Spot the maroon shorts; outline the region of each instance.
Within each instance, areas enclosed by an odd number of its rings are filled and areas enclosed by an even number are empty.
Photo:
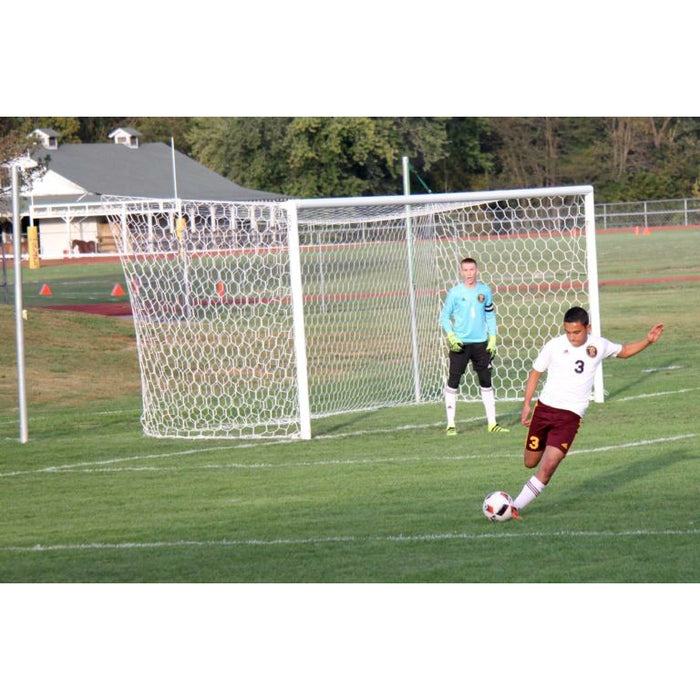
[[[566,455],[580,427],[581,417],[576,413],[566,410],[550,407],[538,401],[535,406],[526,441],[526,450],[534,452],[543,451],[547,445],[558,448]]]

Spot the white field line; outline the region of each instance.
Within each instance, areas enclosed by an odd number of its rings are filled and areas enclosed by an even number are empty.
[[[698,391],[700,387],[694,387],[677,390],[619,398],[611,401],[620,402],[669,395]],[[421,425],[410,425],[374,431],[372,432],[392,432],[398,430],[408,430],[433,427],[444,425],[444,421],[441,422]],[[114,415],[140,413],[140,409],[123,409],[119,410],[95,412],[94,415]],[[298,439],[292,438],[287,440],[273,439],[268,443],[258,440],[251,444],[237,445],[241,447],[259,446],[265,444],[281,444],[285,442],[292,442]],[[20,419],[16,416],[11,418],[0,420],[0,426],[17,424]],[[662,368],[643,370],[645,372],[653,372],[679,368],[681,366],[671,366]],[[475,417],[457,423],[469,423],[483,420],[483,418]],[[499,401],[499,404],[512,403],[520,403],[519,400],[508,399]],[[314,439],[323,439],[337,437],[337,435],[314,436]],[[362,433],[345,433],[342,437],[358,435]],[[503,416],[513,415],[513,412],[499,414]],[[6,436],[5,440],[16,440]]]
[[[301,461],[287,462],[282,465],[278,462],[237,463],[231,462],[169,467],[137,465],[131,466],[109,466],[124,462],[154,459],[169,456],[177,456],[194,452],[207,451],[203,449],[181,453],[136,456],[89,462],[84,462],[71,465],[53,466],[39,469],[0,473],[0,478],[28,475],[53,474],[128,472],[151,471],[169,472],[214,469],[246,469],[308,467],[321,466],[357,466],[374,464],[378,461],[374,458],[354,459],[325,459],[317,461]],[[697,433],[684,434],[569,451],[569,455],[603,452],[671,442],[698,437]],[[409,455],[392,457],[383,457],[383,461],[397,463],[407,463],[425,460],[425,456]],[[483,452],[474,454],[446,455],[442,458],[444,462],[483,459]],[[521,456],[522,452],[490,452],[490,458],[514,459]],[[227,447],[211,449],[232,449]],[[415,429],[421,426],[411,426]]]
[[[336,536],[313,538],[252,539],[203,541],[197,540],[184,540],[149,542],[96,543],[19,546],[0,547],[0,551],[29,553],[34,552],[103,550],[131,550],[146,549],[212,547],[246,547],[297,546],[315,544],[353,543],[360,544],[379,542],[433,542],[455,540],[475,540],[520,539],[537,537],[594,538],[695,536],[700,534],[700,530],[696,528],[685,530],[640,530],[613,532],[595,531],[565,531],[512,533],[508,532],[474,533],[441,533],[408,535]]]
[[[653,444],[671,442],[679,440],[689,439],[697,436],[697,433],[690,433],[681,435],[664,437],[606,446],[576,450],[572,450],[567,454],[584,454],[608,451],[618,449],[626,449],[632,447],[642,447]]]
[[[126,462],[184,456],[209,452],[226,451],[253,448],[258,448],[297,443],[302,442],[297,438],[288,438],[284,439],[273,439],[265,442],[256,440],[250,443],[237,443],[221,446],[201,447],[167,453],[160,453],[82,462],[72,464],[52,466],[39,469],[0,473],[0,478],[28,474],[36,474],[44,472],[53,472],[73,470],[83,467],[118,464]],[[426,424],[412,424],[387,428],[375,429],[315,436],[313,440],[333,439],[349,437],[359,437],[368,435],[394,433],[398,431],[404,431],[426,429],[444,426],[444,421]],[[460,425],[472,422],[483,421],[483,417],[476,417],[456,422]],[[145,466],[138,470],[148,470]],[[274,466],[272,463],[264,466]],[[152,470],[161,470],[157,467]]]
[[[272,439],[265,441],[258,440],[222,446],[201,447],[185,450],[147,455],[142,455],[53,466],[37,469],[0,473],[0,478],[33,474],[75,471],[85,467],[94,467],[114,465],[129,462],[182,456],[212,452],[246,449],[255,447],[259,448],[300,442],[298,438],[288,438],[284,439]],[[395,433],[401,431],[428,429],[444,426],[444,421],[430,423],[412,424],[387,428],[362,430],[342,433],[337,433],[315,436],[313,440],[329,440],[343,438]],[[693,391],[697,391],[699,387],[681,389],[676,391],[645,394],[618,399],[614,401],[627,401],[636,399],[651,398],[662,395],[677,394]],[[141,471],[162,471],[173,470],[173,468],[139,466],[124,468],[124,470]],[[476,417],[457,421],[458,426],[465,424],[483,421],[483,417]],[[229,464],[230,467],[276,466],[272,464],[254,465],[241,465]],[[659,439],[664,440],[668,439],[673,440],[696,436],[690,435]],[[596,448],[598,452],[610,449],[618,449],[614,446],[607,448]],[[569,454],[584,453],[587,451],[572,450]],[[515,415],[515,412],[501,413],[502,416]],[[463,456],[459,459],[469,459],[475,457]],[[118,471],[115,469],[105,469],[102,471]],[[512,457],[511,453],[503,456]],[[123,412],[133,412],[131,409]],[[120,413],[117,411],[108,413]]]
[[[618,402],[622,402],[640,399],[653,398],[661,396],[669,395],[674,394],[679,394],[696,391],[699,389],[697,388],[686,388],[683,389],[672,391],[643,394],[628,397],[624,397],[614,400]]]
[[[141,413],[141,409],[137,408],[138,409],[123,409],[104,411],[91,412],[91,415],[98,416],[115,415],[134,414],[138,415]],[[19,417],[15,410],[15,417],[0,420],[0,426],[7,425],[14,425],[19,423]]]

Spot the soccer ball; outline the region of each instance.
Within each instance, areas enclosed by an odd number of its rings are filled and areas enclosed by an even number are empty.
[[[496,491],[487,495],[483,501],[482,512],[487,519],[493,522],[501,522],[511,519],[513,502],[511,496],[507,493],[503,491]]]

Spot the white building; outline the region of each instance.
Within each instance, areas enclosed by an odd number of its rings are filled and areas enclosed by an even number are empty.
[[[115,246],[107,221],[100,208],[102,195],[167,199],[175,197],[175,185],[180,199],[223,201],[266,201],[287,199],[283,195],[244,188],[207,168],[163,143],[141,143],[141,134],[132,128],[118,128],[109,134],[110,142],[94,144],[60,143],[60,134],[50,129],[38,129],[32,134],[42,143],[25,162],[32,166],[45,159],[48,168],[22,195],[21,209],[23,232],[30,223],[38,227],[41,259],[54,259],[89,253],[115,253]],[[66,216],[66,204],[70,204],[70,214]],[[30,211],[34,213],[34,219],[30,222]]]

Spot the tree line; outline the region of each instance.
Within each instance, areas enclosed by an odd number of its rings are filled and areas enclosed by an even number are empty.
[[[107,142],[109,133],[118,126],[131,126],[142,133],[144,141],[174,142],[176,149],[244,187],[282,193],[296,197],[317,197],[398,194],[402,192],[402,156],[409,156],[412,169],[412,193],[501,189],[593,184],[598,202],[700,197],[700,117],[0,117],[0,162],[26,146],[26,137],[37,127],[51,128],[60,133],[62,142],[85,143]]]

